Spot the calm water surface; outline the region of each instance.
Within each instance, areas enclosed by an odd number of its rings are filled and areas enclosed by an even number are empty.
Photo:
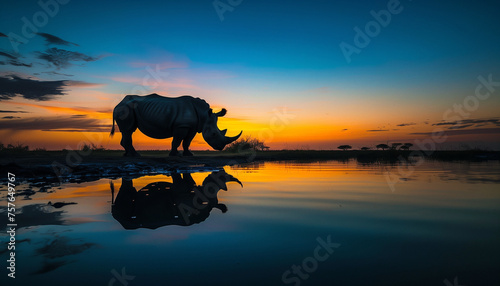
[[[498,162],[474,163],[456,163],[426,162],[410,172],[404,167],[381,165],[364,166],[353,162],[294,163],[273,163],[255,164],[242,167],[226,167],[225,171],[145,176],[134,179],[102,180],[80,184],[68,184],[36,194],[27,199],[18,196],[16,203],[21,212],[17,216],[16,279],[7,279],[5,265],[7,250],[1,249],[2,270],[1,285],[468,285],[500,285],[500,166]],[[2,214],[6,221],[6,188],[1,190]],[[55,202],[77,203],[58,207],[46,205]],[[8,238],[3,230],[0,239],[5,242]]]

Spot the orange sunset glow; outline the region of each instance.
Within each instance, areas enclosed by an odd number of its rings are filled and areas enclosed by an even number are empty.
[[[204,99],[216,112],[226,107],[228,114],[219,120],[219,129],[228,129],[228,136],[233,136],[243,129],[243,135],[261,140],[272,149],[335,149],[342,144],[350,144],[355,150],[364,146],[372,148],[381,143],[408,142],[420,149],[419,142],[431,139],[434,132],[443,131],[447,139],[436,143],[437,149],[500,149],[500,98],[498,94],[500,75],[498,52],[492,50],[488,29],[498,26],[487,22],[497,20],[482,17],[482,22],[472,21],[474,33],[459,29],[460,24],[448,30],[410,28],[404,25],[390,25],[364,45],[356,44],[362,38],[352,29],[367,21],[362,13],[348,19],[331,17],[326,15],[311,18],[307,25],[295,23],[291,17],[287,23],[250,24],[245,16],[230,25],[204,14],[201,26],[185,19],[177,19],[176,7],[166,8],[187,30],[162,29],[180,25],[171,18],[159,17],[165,24],[147,25],[151,18],[124,23],[118,15],[96,16],[101,21],[98,29],[89,28],[85,19],[54,18],[50,24],[28,37],[17,21],[7,21],[0,32],[0,135],[2,144],[21,144],[49,150],[76,149],[86,142],[109,149],[121,149],[119,133],[109,139],[113,108],[127,95],[145,95],[154,93],[169,97],[188,95]],[[160,140],[149,138],[138,131],[133,134],[134,147],[140,150],[169,150],[171,139]],[[198,133],[191,146],[195,150],[213,150]],[[442,23],[462,23],[462,19],[449,16],[448,19],[434,19],[436,26],[442,27]],[[128,34],[112,33],[114,22],[119,23],[122,31],[128,30],[139,38],[132,38]],[[87,8],[73,3],[63,7],[76,13]],[[291,29],[297,25],[304,28],[307,32]],[[422,18],[415,16],[417,20],[399,19],[413,23]]]

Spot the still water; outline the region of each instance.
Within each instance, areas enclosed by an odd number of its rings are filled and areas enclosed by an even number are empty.
[[[500,285],[500,166],[498,162],[469,163],[427,162],[411,170],[403,166],[361,165],[354,161],[346,162],[331,162],[309,163],[267,163],[228,167],[222,171],[175,174],[158,174],[136,178],[105,179],[81,184],[66,184],[25,198],[17,197],[16,203],[19,208],[16,251],[16,279],[7,278],[6,269],[7,249],[1,249],[2,270],[1,285],[447,285]],[[4,188],[1,193],[2,207],[7,204]],[[4,243],[9,239],[3,230],[0,237]],[[6,218],[6,209],[2,208],[2,217]],[[61,206],[55,202],[74,203]]]

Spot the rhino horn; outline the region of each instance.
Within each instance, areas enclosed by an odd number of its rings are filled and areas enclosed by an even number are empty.
[[[236,178],[232,176],[231,176],[228,181],[231,182],[236,182],[241,185],[242,188],[243,186],[243,184]]]
[[[241,136],[242,132],[241,130],[240,134],[236,135],[238,136],[230,137],[225,136],[227,137],[225,137],[226,141],[226,145],[231,143],[235,141]]]
[[[226,132],[227,134],[227,129],[222,130],[220,131],[223,136],[225,136]]]

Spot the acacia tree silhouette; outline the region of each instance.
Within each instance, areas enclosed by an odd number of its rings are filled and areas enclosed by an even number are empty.
[[[352,149],[352,146],[348,145],[341,145],[336,148],[343,150],[344,150],[344,151],[348,149]]]
[[[408,150],[414,145],[411,143],[404,143],[400,148],[400,150]]]
[[[384,149],[389,149],[390,147],[386,144],[379,144],[377,145],[376,146],[377,150],[379,149],[386,150]]]

